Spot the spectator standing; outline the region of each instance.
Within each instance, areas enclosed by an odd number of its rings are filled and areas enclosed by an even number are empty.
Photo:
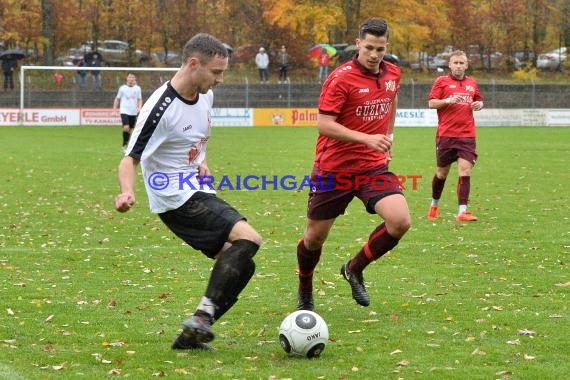
[[[3,59],[2,62],[2,69],[4,77],[4,90],[8,90],[8,88],[13,91],[14,87],[13,74],[17,66],[17,61],[14,59],[8,58],[10,59]]]
[[[260,82],[263,83],[267,83],[269,74],[269,57],[266,52],[264,47],[259,47],[259,51],[256,55],[255,60],[256,65],[258,69]]]
[[[328,67],[330,63],[330,58],[328,54],[326,49],[323,48],[319,60],[319,75],[318,79],[321,83],[327,79],[328,75]]]
[[[101,74],[100,70],[91,70],[91,72],[93,83],[93,90],[102,90],[102,83]],[[90,67],[100,67],[102,63],[101,55],[96,52],[91,55],[92,56],[88,65]]]
[[[277,83],[285,83],[289,82],[288,71],[289,56],[286,50],[286,48],[283,44],[277,58],[279,66],[279,82]]]
[[[59,89],[62,87],[64,80],[64,76],[63,74],[59,72],[55,72],[54,76],[54,80],[56,88]]]
[[[78,83],[81,90],[85,89],[86,85],[86,79],[87,71],[83,69],[81,69],[77,71],[78,79]],[[81,68],[86,66],[84,59],[82,59],[75,65]]]

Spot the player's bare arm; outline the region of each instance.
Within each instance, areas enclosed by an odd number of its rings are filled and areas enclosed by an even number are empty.
[[[429,99],[428,103],[428,107],[431,109],[440,109],[446,107],[451,104],[455,104],[460,102],[461,101],[461,97],[453,95],[449,97],[442,99]]]
[[[129,210],[135,202],[135,196],[134,192],[136,172],[136,166],[138,165],[139,161],[130,156],[126,156],[120,161],[118,172],[118,178],[121,192],[115,199],[115,209],[120,212],[125,212]]]
[[[324,136],[336,139],[340,141],[358,144],[363,144],[374,150],[381,152],[386,152],[390,150],[391,146],[391,140],[388,136],[381,134],[375,134],[371,135],[350,129],[337,122],[336,121],[336,116],[320,114],[318,116],[317,125],[319,133]]]
[[[396,116],[397,112],[398,100],[398,96],[396,95],[394,99],[390,116],[389,126],[388,129],[388,136],[390,139],[393,143]],[[390,147],[387,158],[389,162],[393,157],[392,150],[392,146],[390,146]]]

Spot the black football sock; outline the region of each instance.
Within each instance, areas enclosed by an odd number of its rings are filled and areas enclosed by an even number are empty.
[[[127,132],[123,131],[123,146],[129,145],[128,144],[130,136],[129,132]]]
[[[304,240],[302,239],[298,242],[297,251],[299,285],[298,290],[301,293],[312,293],[313,277],[314,270],[320,259],[322,248],[312,251],[307,249],[304,244]]]
[[[231,247],[218,255],[211,274],[205,296],[212,300],[216,306],[216,312],[213,319],[217,319],[223,315],[237,300],[238,296],[245,287],[253,275],[255,270],[255,263],[252,259],[260,247],[253,242],[245,239],[241,239],[233,242]]]

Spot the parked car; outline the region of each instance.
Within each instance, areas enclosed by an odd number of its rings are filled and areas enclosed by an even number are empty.
[[[160,64],[168,66],[177,67],[181,65],[181,58],[179,54],[175,52],[171,51],[170,50],[166,56],[164,52],[165,51],[163,51],[151,54],[151,58],[154,63]]]
[[[57,63],[63,66],[75,66],[82,60],[85,53],[81,48],[72,48],[70,49],[69,49],[66,55],[58,57],[56,60]]]
[[[520,68],[524,65],[516,56],[512,56],[506,55],[500,52],[495,52],[489,55],[485,54],[473,54],[469,56],[469,66],[474,69],[483,69],[487,70],[489,69],[493,70],[497,69],[502,70],[512,70]]]
[[[515,51],[513,55],[524,65],[529,62],[533,62],[535,58],[535,56],[533,52],[528,50],[525,50],[521,51]]]
[[[440,55],[436,55],[428,58],[427,65],[428,69],[433,71],[442,72],[446,70],[449,66],[449,60],[448,58],[444,58]]]
[[[536,65],[538,69],[545,70],[560,70],[567,58],[567,47],[560,47],[562,48],[555,49],[546,53],[540,54],[538,56]]]
[[[116,40],[104,40],[98,42],[97,49],[106,65],[119,66],[126,66],[129,62],[128,57],[129,49],[129,45],[127,42]],[[95,47],[93,41],[86,41],[88,42],[83,42],[79,48],[70,49],[67,57],[63,60],[64,64],[70,61],[74,64],[81,60],[85,54],[94,51]],[[134,52],[134,60],[139,63],[145,63],[149,61],[150,57],[137,48]]]

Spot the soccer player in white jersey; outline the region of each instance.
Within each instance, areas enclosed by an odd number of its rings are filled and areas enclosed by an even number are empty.
[[[129,72],[126,77],[126,83],[120,86],[119,88],[113,104],[113,109],[115,112],[119,109],[123,130],[123,149],[126,150],[130,136],[136,124],[137,116],[142,106],[142,92],[140,86],[137,85],[137,79],[135,73]]]
[[[261,244],[261,237],[242,215],[227,203],[216,196],[214,189],[200,182],[200,177],[211,175],[206,158],[206,148],[210,136],[213,95],[212,87],[223,82],[223,75],[228,66],[228,52],[222,43],[211,35],[200,33],[191,38],[183,48],[182,56],[183,64],[173,77],[154,92],[142,107],[125,155],[119,165],[118,172],[120,193],[115,200],[115,208],[122,213],[128,211],[135,202],[135,186],[136,167],[140,162],[151,211],[157,213],[166,226],[189,245],[215,261],[205,292],[193,315],[183,322],[181,334],[173,341],[172,349],[210,349],[208,344],[215,336],[210,326],[234,305],[239,295],[254,274],[255,266],[253,259]]]

